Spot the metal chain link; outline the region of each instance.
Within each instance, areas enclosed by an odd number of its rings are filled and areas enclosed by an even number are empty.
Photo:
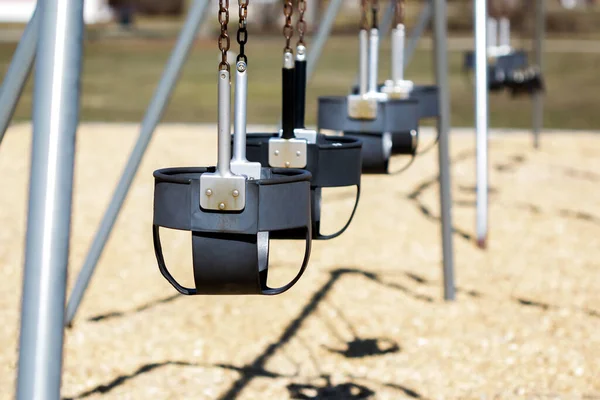
[[[230,38],[227,31],[227,25],[229,21],[229,0],[219,0],[219,9],[218,18],[221,28],[221,32],[218,41],[218,46],[221,53],[221,61],[219,65],[219,70],[225,70],[230,71],[230,66],[227,60],[227,53],[230,48]]]
[[[305,46],[304,37],[307,29],[307,25],[304,19],[304,15],[306,10],[306,0],[298,0],[299,18],[297,22],[297,29],[299,36],[298,42],[298,46]]]
[[[379,5],[379,1],[377,0],[371,0],[371,4],[372,22],[372,29],[378,29],[378,19]]]
[[[240,47],[240,51],[237,57],[237,62],[243,61],[246,65],[248,62],[247,57],[245,54],[245,46],[247,43],[248,38],[247,25],[247,8],[250,0],[238,0],[239,8],[239,25],[237,33],[237,41]]]
[[[360,19],[361,30],[368,30],[368,26],[367,7],[367,0],[361,0],[360,6],[361,8],[361,21]]]
[[[286,45],[284,49],[284,53],[289,52],[291,53],[292,51],[290,44],[294,29],[292,25],[293,5],[292,0],[285,0],[284,4],[284,8],[285,24],[283,30],[283,34],[286,40]]]
[[[402,24],[404,24],[405,20],[405,0],[396,0],[395,11],[395,24],[396,26]]]

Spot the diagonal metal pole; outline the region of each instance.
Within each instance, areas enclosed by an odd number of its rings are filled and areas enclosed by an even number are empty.
[[[450,97],[448,71],[447,46],[447,15],[446,0],[432,0],[434,5],[434,43],[436,80],[439,92],[439,107],[440,113],[437,127],[439,135],[438,153],[439,159],[439,176],[440,186],[441,224],[443,259],[444,297],[445,301],[455,301],[455,284],[452,217],[451,174],[449,151],[449,134],[451,125],[450,116]]]
[[[477,245],[481,248],[487,247],[488,225],[488,129],[489,125],[488,94],[487,36],[487,2],[483,0],[474,0],[475,36],[475,92],[477,157],[476,166],[476,229]]]
[[[545,33],[545,14],[546,2],[543,0],[536,0],[535,15],[534,55],[534,62],[538,67],[541,73],[543,70],[543,45]],[[544,93],[541,91],[537,91],[533,96],[533,122],[534,148],[538,150],[540,143],[540,135],[543,128],[544,106]]]
[[[69,299],[65,324],[70,325],[74,318],[112,229],[153,134],[165,110],[183,66],[187,58],[203,19],[209,0],[196,0],[192,5],[183,28],[150,104],[141,125],[140,133],[111,200],[93,240],[82,268]]]
[[[392,28],[393,18],[395,7],[395,1],[390,1],[387,10],[383,16],[380,23],[380,29],[381,35],[384,35],[389,34]]]
[[[24,274],[23,283],[19,358],[17,384],[17,400],[39,399],[60,400],[66,285],[69,248],[74,162],[75,154],[75,140],[79,114],[79,98],[81,63],[83,39],[83,2],[79,0],[45,0],[39,2],[40,33],[37,49],[37,66],[35,70],[35,80],[33,114],[33,134]]]
[[[36,9],[23,34],[0,88],[0,143],[1,143],[15,111],[19,98],[20,98],[35,58],[35,52],[39,29],[39,11]]]
[[[419,16],[419,18],[411,33],[409,40],[405,48],[404,57],[404,68],[407,68],[411,61],[420,39],[423,35],[427,27],[431,20],[433,13],[433,9],[432,4],[430,0],[427,0]]]
[[[331,0],[325,13],[319,25],[319,28],[310,47],[310,51],[307,58],[307,81],[309,82],[315,70],[323,49],[331,33],[331,31],[341,7],[343,0]]]

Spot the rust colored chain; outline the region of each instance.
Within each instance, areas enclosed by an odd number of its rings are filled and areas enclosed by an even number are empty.
[[[227,60],[227,53],[230,48],[230,38],[228,34],[227,27],[229,20],[229,0],[219,0],[219,11],[218,18],[221,28],[221,32],[218,41],[218,46],[221,53],[221,61],[219,65],[219,70],[225,70],[230,71],[230,66]]]
[[[361,10],[361,17],[360,22],[361,30],[367,30],[369,29],[368,25],[367,6],[367,0],[361,0],[360,6]]]
[[[372,29],[378,29],[378,20],[379,4],[379,0],[371,0],[371,4],[372,22]]]
[[[396,0],[395,9],[395,25],[404,24],[405,18],[405,0]]]
[[[307,29],[307,25],[304,17],[306,9],[306,0],[298,0],[299,18],[297,22],[297,29],[299,36],[298,45],[305,46],[304,37]]]
[[[246,65],[248,62],[247,57],[245,54],[245,46],[247,43],[248,38],[247,23],[247,8],[250,0],[238,0],[239,8],[239,25],[237,33],[237,41],[240,47],[240,51],[237,57],[237,62],[243,61]]]
[[[286,40],[286,45],[283,52],[292,52],[290,45],[291,39],[293,35],[294,30],[292,25],[293,5],[292,0],[285,0],[283,9],[285,18],[285,24],[283,30],[283,34]]]

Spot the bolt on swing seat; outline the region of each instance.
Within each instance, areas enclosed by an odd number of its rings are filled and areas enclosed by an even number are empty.
[[[227,36],[228,6],[219,7],[219,18],[222,30],[219,45],[222,54],[218,77],[218,159],[216,167],[202,168],[171,168],[155,171],[153,239],[159,270],[166,279],[176,290],[185,295],[276,295],[285,292],[297,283],[308,266],[312,240],[311,207],[311,173],[298,169],[261,168],[260,164],[248,161],[245,156],[246,124],[247,64],[243,46],[247,40],[246,25],[247,3],[239,3],[241,19],[237,35],[241,50],[236,66],[236,81],[234,125],[235,154],[232,161],[230,131],[231,99],[230,66],[226,59],[230,41],[221,39]],[[297,230],[303,233],[306,244],[302,263],[296,276],[286,285],[276,288],[268,287],[269,243],[271,235],[283,230]],[[165,263],[159,231],[161,227],[191,232],[195,288],[183,287],[170,273]]]
[[[295,63],[293,63],[291,52],[285,53],[283,72],[283,113],[281,133],[251,134],[247,137],[246,154],[248,160],[257,162],[264,166],[301,168],[310,172],[312,176],[311,186],[312,234],[315,240],[328,240],[340,236],[351,224],[359,202],[362,164],[361,156],[362,142],[356,138],[324,135],[304,127],[306,83],[306,49],[304,45],[298,44]],[[356,195],[354,205],[350,216],[342,228],[334,233],[325,235],[321,231],[321,214],[322,188],[349,187],[356,186]],[[304,233],[297,229],[274,231],[273,239],[304,239]]]

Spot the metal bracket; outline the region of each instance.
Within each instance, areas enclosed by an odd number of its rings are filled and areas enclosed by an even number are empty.
[[[200,206],[204,209],[208,210],[229,211],[242,211],[245,207],[246,181],[245,177],[236,175],[222,176],[218,173],[206,173],[201,175],[200,180]]]
[[[378,106],[378,102],[376,98],[363,95],[349,95],[347,103],[348,105],[348,114],[352,119],[374,120],[377,118]]]
[[[230,167],[231,157],[230,118],[231,112],[230,107],[230,80],[229,71],[222,69],[219,73],[218,96],[219,105],[218,136],[218,154],[217,167],[215,173],[205,173],[200,176],[200,207],[207,210],[224,211],[240,211],[245,208],[246,188],[246,177],[233,174]]]
[[[305,140],[309,144],[316,144],[317,142],[317,131],[315,130],[303,128],[295,128],[294,130],[294,134],[297,139],[301,139]]]
[[[277,168],[305,168],[307,164],[307,141],[303,139],[293,139],[271,138],[269,141],[269,166]]]
[[[412,81],[406,80],[395,81],[391,80],[387,80],[381,90],[391,98],[394,99],[405,99],[409,98],[412,91],[414,87],[414,83]]]
[[[233,159],[230,164],[231,172],[236,175],[240,175],[246,177],[250,180],[257,180],[261,178],[261,164],[257,162],[252,162],[244,160],[237,160]]]

